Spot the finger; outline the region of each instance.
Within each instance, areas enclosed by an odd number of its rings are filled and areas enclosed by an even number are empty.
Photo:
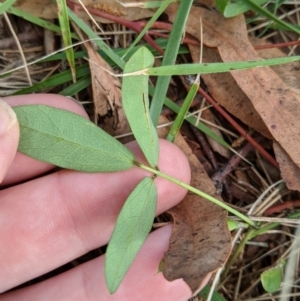
[[[136,185],[147,173],[139,168],[133,168],[129,170],[115,173],[88,174],[65,170],[4,190],[0,192],[0,234],[2,245],[7,247],[0,249],[0,292],[8,289],[51,270],[98,247],[107,243],[111,235],[116,218],[126,198]],[[177,147],[166,141],[162,140],[160,144],[160,156],[159,165],[162,171],[184,182],[190,182],[190,170],[186,157]],[[161,178],[156,178],[156,183],[158,194],[157,214],[163,212],[177,204],[184,197],[186,190]],[[141,152],[135,142],[128,145],[138,158],[142,157]]]
[[[191,292],[187,285],[181,280],[177,280],[169,283],[158,270],[160,261],[168,248],[168,242],[171,232],[171,225],[160,229],[150,234],[148,238],[119,288],[115,294],[110,295],[105,284],[104,273],[104,256],[100,257],[75,268],[58,276],[33,286],[1,296],[0,301],[13,301],[17,300],[28,301],[34,300],[45,301],[51,300],[70,301],[79,301],[83,300],[90,301],[94,300],[103,301],[137,301],[141,300],[148,301],[152,300],[159,301],[185,301],[191,296]]]
[[[16,116],[14,112],[9,105],[0,98],[0,183],[1,183],[15,156],[17,149],[19,138],[19,127]]]
[[[38,175],[42,174],[52,169],[53,165],[49,164],[36,160],[18,152],[15,157],[13,162],[10,167],[3,181],[2,185],[6,185],[23,181],[27,179],[33,178]],[[40,104],[47,105],[71,111],[84,117],[88,118],[86,113],[82,107],[77,103],[69,98],[58,95],[52,94],[29,94],[31,95],[14,96],[6,97],[5,100],[10,106],[30,105],[35,104]]]

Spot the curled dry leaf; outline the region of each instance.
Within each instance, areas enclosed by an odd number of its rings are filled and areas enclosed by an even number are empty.
[[[172,216],[174,221],[173,231],[170,240],[170,246],[163,259],[163,273],[166,279],[170,281],[181,278],[186,282],[194,294],[203,285],[203,281],[208,274],[219,268],[226,262],[231,250],[231,236],[227,226],[227,212],[216,205],[198,196],[189,193],[180,204],[168,211]],[[203,191],[220,199],[215,193],[215,188],[211,180],[206,173],[203,167],[181,135],[179,134],[174,142],[186,155],[189,161],[192,171],[192,180],[191,185]],[[162,129],[159,136],[163,136]]]
[[[112,117],[108,117],[106,120],[106,124],[105,130],[112,134],[118,134],[128,132],[129,128],[121,102],[121,96],[120,83],[118,78],[114,77],[105,70],[113,71],[111,68],[104,60],[95,50],[91,43],[85,43],[88,54],[92,85],[93,95],[94,108],[95,122],[100,115],[102,117],[106,115],[110,110]]]
[[[86,6],[99,9],[104,12],[117,16],[121,17],[128,20],[136,20],[152,16],[154,12],[153,10],[140,8],[131,7],[127,8],[123,6],[116,0],[82,0],[81,2]],[[55,1],[49,0],[19,0],[14,6],[24,11],[32,14],[38,17],[46,19],[57,19],[57,6]],[[81,11],[77,13],[79,17],[85,20],[90,20],[90,18],[85,12]],[[94,17],[95,20],[104,23],[111,23],[111,21],[95,16]],[[135,0],[122,0],[123,3],[130,2],[131,4]]]
[[[280,169],[286,168],[282,164],[288,164],[293,171],[300,167],[300,140],[298,139],[300,132],[300,121],[298,117],[300,112],[300,97],[299,90],[287,86],[283,80],[289,85],[295,86],[299,81],[299,75],[293,76],[291,73],[297,74],[299,69],[299,62],[286,66],[269,68],[265,67],[248,70],[231,72],[232,77],[229,84],[222,81],[224,74],[220,76],[212,75],[207,81],[214,97],[231,112],[243,121],[267,137],[271,136],[282,146],[276,150],[277,157],[285,157],[286,160],[281,161]],[[203,23],[203,43],[209,47],[216,47],[222,60],[225,61],[259,60],[261,58],[254,49],[248,39],[244,17],[241,15],[234,18],[227,19],[223,18],[218,14],[204,9],[195,7],[191,12],[185,30],[199,39],[198,19],[201,15]],[[295,182],[291,185],[290,178],[285,179],[286,172],[281,174],[287,182],[289,188],[300,190],[300,185]],[[167,10],[170,19],[173,20],[176,9],[176,5],[172,5]],[[224,85],[228,90],[221,92],[216,90],[212,91],[217,81],[220,86]],[[269,54],[264,57],[270,57],[271,54],[278,57],[283,55],[269,50]],[[226,103],[231,99],[233,94],[236,100],[228,106]],[[282,73],[285,68],[285,72],[282,76],[282,81],[274,71]],[[228,96],[225,101],[219,99],[221,94]],[[237,92],[238,88],[242,92],[240,102]],[[254,119],[264,121],[257,124]],[[279,155],[282,149],[285,153]],[[258,113],[259,117],[255,114],[255,110]],[[248,116],[241,116],[246,113]],[[294,163],[296,166],[292,167]]]

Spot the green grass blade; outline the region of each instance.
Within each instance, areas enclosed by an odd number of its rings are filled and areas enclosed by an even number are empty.
[[[146,177],[134,189],[127,199],[118,217],[113,233],[106,251],[105,266],[105,277],[109,292],[114,293],[118,288],[135,258],[138,252],[144,243],[151,229],[155,214],[157,199],[157,194],[155,185],[153,179]]]
[[[259,4],[251,0],[243,0],[244,3],[251,9],[261,15],[264,16],[270,20],[274,21],[275,23],[279,24],[284,27],[284,28],[292,31],[298,34],[300,34],[300,30],[299,28],[288,23],[278,18],[271,13],[265,9],[259,6]]]
[[[122,69],[124,69],[125,65],[125,61],[120,58],[103,40],[99,38],[99,37],[82,19],[78,18],[76,14],[74,13],[68,8],[68,13],[69,17],[82,31],[86,33],[86,34],[91,40],[92,38],[94,42],[114,63]]]
[[[59,86],[57,85],[63,84],[67,82],[72,80],[72,76],[70,70],[68,70],[54,75],[39,83],[34,85],[27,88],[22,89],[14,93],[13,95],[19,95],[32,93],[36,92],[40,92],[49,88]],[[77,73],[76,71],[77,78],[83,77],[84,76],[89,73],[89,67],[87,64],[77,68]]]
[[[128,149],[115,139],[88,120],[78,115],[65,110],[42,105],[30,105],[24,106],[14,107],[20,126],[20,139],[18,149],[21,152],[36,159],[59,166],[64,168],[87,172],[109,172],[130,169],[133,165],[134,156]]]
[[[135,46],[142,38],[144,36],[154,23],[164,11],[169,4],[175,1],[176,0],[168,0],[161,2],[162,1],[157,1],[160,5],[159,9],[157,10],[137,37],[134,41],[130,46],[124,55],[125,58],[131,51],[132,51]],[[154,4],[153,2],[152,4]]]
[[[207,135],[215,140],[222,145],[227,148],[230,148],[230,145],[227,143],[219,136],[215,133],[208,127],[203,123],[201,122],[199,122],[197,128]],[[175,103],[169,99],[167,98],[164,99],[164,104],[175,113],[179,114],[181,108]],[[184,119],[190,123],[190,124],[195,125],[197,120],[196,119],[194,116],[191,116]],[[153,92],[154,94],[154,90],[150,85],[149,90],[150,95],[152,95]]]
[[[165,66],[145,69],[130,75],[130,76],[135,75],[146,74],[152,76],[166,76],[177,75],[202,74],[217,73],[228,72],[238,70],[243,70],[250,69],[255,67],[259,67],[277,65],[296,61],[300,61],[300,56],[294,56],[290,57],[286,57],[267,59],[264,60],[235,62],[217,63],[192,64],[188,64],[169,66]],[[127,76],[130,74],[123,74]]]
[[[63,43],[65,48],[65,52],[67,57],[68,62],[70,66],[73,82],[76,82],[75,61],[74,55],[74,51],[72,45],[72,40],[71,35],[70,24],[67,10],[68,8],[65,0],[57,0],[58,16],[58,18],[62,34]]]
[[[149,114],[148,83],[148,76],[129,77],[123,77],[122,88],[122,101],[125,113],[132,131],[150,166],[155,167],[158,161],[159,151],[158,137],[156,131]],[[130,58],[125,67],[124,72],[133,72],[141,68],[145,68],[147,66],[152,66],[154,62],[154,58],[151,52],[147,48],[143,47],[138,49],[134,55]]]
[[[193,0],[185,0],[180,3],[173,25],[172,31],[171,31],[168,43],[162,62],[162,66],[171,65],[175,63],[178,51],[183,34],[185,26]],[[153,96],[150,108],[150,115],[155,127],[158,123],[159,118],[162,108],[164,99],[166,95],[168,88],[170,80],[170,76],[165,76],[163,77],[159,77],[156,84],[155,92]]]
[[[180,130],[181,127],[187,113],[192,102],[194,98],[197,93],[199,86],[199,84],[195,83],[193,83],[183,104],[168,134],[166,140],[171,141],[169,142],[174,142],[176,136]]]
[[[21,10],[14,7],[10,7],[8,10],[8,12],[12,14],[22,18],[26,20],[43,28],[47,29],[56,33],[61,34],[61,28],[58,26],[54,24],[43,19],[37,17],[33,15]],[[77,35],[78,34],[73,33],[72,32],[71,37],[75,39],[79,39]]]
[[[0,14],[4,13],[4,12],[8,11],[8,9],[18,0],[7,0],[2,3],[0,3]]]
[[[91,78],[89,74],[86,76],[85,76],[79,80],[75,83],[69,86],[65,89],[60,92],[59,94],[61,95],[68,96],[72,96],[78,93],[89,86],[90,86],[91,82]]]

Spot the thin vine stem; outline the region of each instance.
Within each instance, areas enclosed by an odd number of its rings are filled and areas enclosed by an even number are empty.
[[[152,168],[141,163],[136,161],[133,163],[139,167],[154,174],[170,181],[171,182],[176,184],[194,193],[195,194],[200,196],[217,205],[238,217],[253,227],[256,227],[255,223],[250,219],[244,215],[223,202],[199,190],[187,184],[160,171]]]

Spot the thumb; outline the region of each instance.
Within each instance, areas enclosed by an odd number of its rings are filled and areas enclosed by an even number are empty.
[[[1,183],[16,154],[19,138],[19,126],[17,120],[16,114],[12,109],[5,101],[0,98],[0,183]]]

